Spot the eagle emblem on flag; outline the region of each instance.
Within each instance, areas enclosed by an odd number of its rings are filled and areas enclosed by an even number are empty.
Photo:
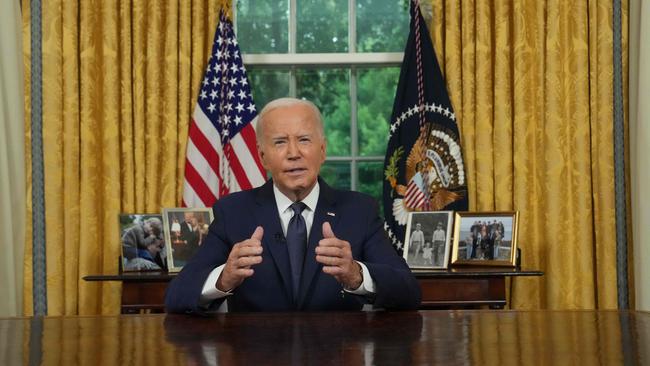
[[[404,157],[404,148],[399,148],[394,151],[385,170],[385,177],[391,186],[393,195],[392,212],[394,219],[401,225],[405,225],[409,212],[418,211],[439,211],[451,204],[464,198],[465,182],[464,167],[458,137],[449,131],[443,131],[432,127],[422,131],[410,149],[408,156]],[[399,182],[399,171],[397,167],[401,159],[405,159],[405,182]]]

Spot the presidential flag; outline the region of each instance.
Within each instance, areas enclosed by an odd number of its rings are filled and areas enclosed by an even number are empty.
[[[399,82],[394,103],[385,162],[383,199],[385,220],[385,229],[393,244],[399,250],[403,249],[406,225],[409,213],[425,211],[456,210],[468,210],[467,189],[459,133],[456,120],[425,22],[417,1],[411,1],[411,13],[410,32],[401,69]]]
[[[215,34],[212,51],[204,76],[190,126],[186,155],[184,188],[182,205],[186,207],[208,207],[213,205],[219,198],[232,192],[248,189],[262,185],[265,181],[266,177],[257,153],[255,131],[252,123],[258,114],[251,94],[251,90],[231,21],[223,11]]]

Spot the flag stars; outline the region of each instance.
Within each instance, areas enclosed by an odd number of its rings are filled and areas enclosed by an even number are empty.
[[[238,72],[239,70],[238,66],[235,64],[233,64],[230,68],[230,69],[233,73],[233,74]]]
[[[217,106],[213,103],[210,103],[207,109],[212,113],[215,111],[216,107]]]
[[[202,99],[206,99],[207,98],[207,94],[205,90],[202,90],[200,94],[200,98]]]
[[[211,99],[213,100],[217,97],[218,93],[216,90],[217,89],[213,89],[210,94]]]
[[[248,85],[248,83],[245,77],[241,77],[240,82],[241,85],[243,86]]]
[[[227,98],[230,99],[234,98],[235,96],[235,92],[233,90],[229,90],[227,94]]]
[[[247,108],[251,114],[252,113],[256,110],[256,109],[254,104],[250,103],[249,104]]]
[[[231,78],[229,79],[229,83],[231,86],[235,86],[238,82],[236,78]]]
[[[235,108],[239,113],[242,113],[244,110],[245,109],[243,104],[240,103],[239,102]]]
[[[214,86],[216,87],[219,82],[218,78],[216,77],[214,77],[211,82],[213,85]]]
[[[241,116],[237,115],[236,114],[234,121],[235,125],[237,125],[237,126],[241,124],[242,124],[242,120]]]
[[[247,95],[243,90],[240,90],[238,94],[239,98],[243,99],[244,100],[246,99]]]

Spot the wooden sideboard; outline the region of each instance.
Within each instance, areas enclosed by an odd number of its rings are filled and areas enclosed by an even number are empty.
[[[420,284],[422,292],[422,309],[455,309],[488,307],[498,309],[504,308],[507,304],[506,292],[506,278],[524,276],[541,276],[544,272],[537,270],[525,270],[513,268],[479,267],[468,266],[441,270],[414,270],[414,274]],[[164,311],[164,295],[168,282],[175,277],[175,273],[161,272],[125,272],[114,275],[90,275],[82,278],[87,281],[122,281],[121,312],[127,314],[146,312],[159,313]]]

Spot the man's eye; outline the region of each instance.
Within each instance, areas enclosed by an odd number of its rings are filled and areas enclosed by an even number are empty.
[[[276,141],[275,140],[275,145],[278,146],[282,145],[286,143],[286,141],[280,140]]]
[[[298,141],[302,143],[307,143],[311,141],[309,138],[302,138]]]

